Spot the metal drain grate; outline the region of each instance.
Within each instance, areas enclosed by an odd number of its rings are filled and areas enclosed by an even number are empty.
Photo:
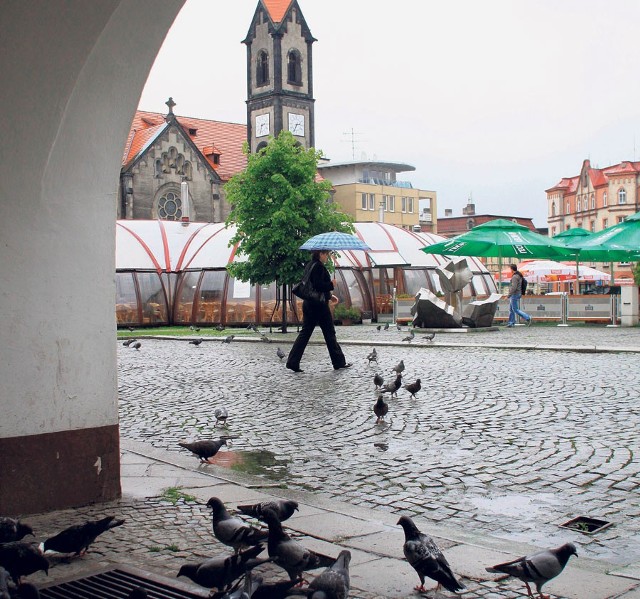
[[[40,594],[43,599],[126,599],[131,591],[137,587],[143,587],[147,592],[149,599],[201,599],[208,596],[208,592],[204,590],[200,592],[188,589],[181,582],[132,568],[127,568],[114,569],[95,574],[40,588]]]
[[[568,521],[560,525],[560,527],[569,529],[580,532],[584,534],[593,534],[601,531],[612,525],[612,523],[607,521],[586,516],[579,516]]]

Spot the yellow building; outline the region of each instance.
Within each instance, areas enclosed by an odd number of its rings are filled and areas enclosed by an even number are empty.
[[[355,222],[383,222],[411,230],[418,229],[433,233],[437,232],[436,214],[437,214],[436,192],[417,189],[408,181],[398,180],[397,173],[416,170],[409,164],[373,161],[354,161],[352,162],[321,163],[318,167],[322,176],[331,182],[334,188],[334,201],[340,206],[342,211],[352,217]],[[421,209],[434,216],[429,225],[420,222]]]

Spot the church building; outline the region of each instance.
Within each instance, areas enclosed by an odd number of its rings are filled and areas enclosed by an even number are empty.
[[[136,111],[124,153],[118,193],[117,219],[139,219],[188,220],[203,222],[224,222],[231,209],[225,199],[223,186],[232,176],[246,168],[246,157],[241,149],[246,140],[252,153],[266,146],[269,138],[288,129],[305,148],[314,147],[314,102],[312,84],[312,45],[316,40],[312,35],[296,0],[260,0],[244,42],[247,48],[247,125],[178,116],[173,111],[176,104],[171,97],[167,102],[168,114]]]

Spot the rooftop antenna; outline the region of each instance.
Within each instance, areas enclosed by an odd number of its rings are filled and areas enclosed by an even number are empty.
[[[362,139],[357,139],[357,137],[362,134],[356,132],[352,127],[351,130],[343,133],[344,136],[349,136],[351,140],[343,140],[351,143],[352,155],[352,161],[353,159],[355,162],[356,148],[357,143],[363,141]]]

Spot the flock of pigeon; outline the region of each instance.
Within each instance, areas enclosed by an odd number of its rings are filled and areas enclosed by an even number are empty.
[[[91,520],[71,526],[48,538],[38,546],[23,540],[27,536],[35,536],[31,525],[9,517],[0,517],[0,599],[36,599],[41,596],[36,586],[24,580],[26,576],[40,571],[49,572],[50,563],[45,554],[51,553],[78,556],[83,555],[98,536],[109,530],[122,525],[125,521],[110,515],[99,520]]]

